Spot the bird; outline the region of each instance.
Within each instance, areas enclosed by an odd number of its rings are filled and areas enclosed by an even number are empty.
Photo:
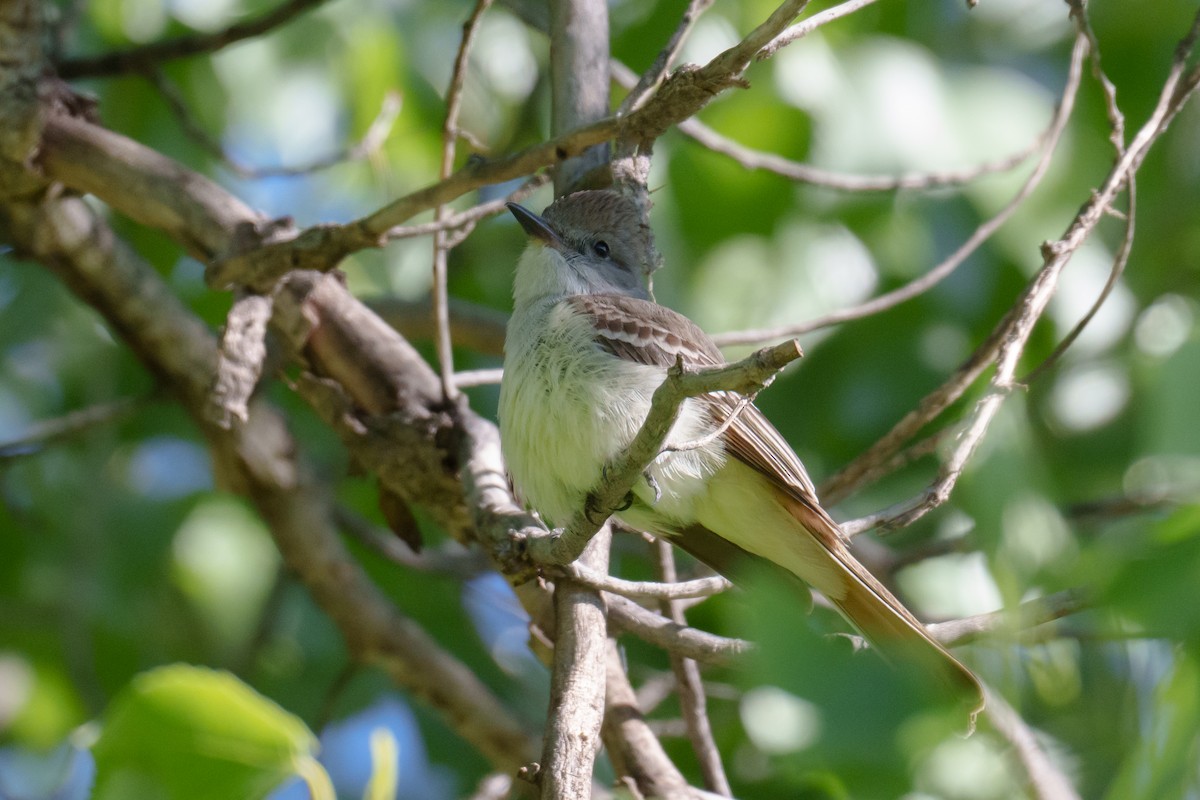
[[[653,257],[653,237],[635,200],[618,189],[584,190],[558,198],[540,215],[514,202],[507,206],[530,240],[518,261],[513,282],[513,312],[507,325],[498,412],[502,451],[517,494],[550,525],[566,525],[600,482],[604,465],[629,446],[649,412],[651,397],[676,361],[695,368],[727,363],[712,339],[689,318],[650,299],[642,280]],[[756,406],[727,391],[686,399],[662,451],[647,468],[616,517],[627,526],[667,539],[736,583],[747,578],[746,564],[765,562],[819,591],[886,659],[929,670],[969,708],[971,725],[984,703],[982,686],[974,673],[933,638],[922,623],[854,557],[838,524],[819,503],[813,482],[793,449]],[[709,436],[733,415],[734,419],[719,435]],[[701,445],[673,450],[681,442]]]

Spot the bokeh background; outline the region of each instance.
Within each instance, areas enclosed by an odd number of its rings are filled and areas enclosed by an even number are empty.
[[[384,762],[394,766],[396,798],[465,797],[489,768],[483,758],[382,674],[352,666],[336,629],[285,571],[263,523],[237,498],[215,489],[206,448],[193,425],[97,317],[42,268],[0,250],[0,798],[87,797],[95,770],[89,746],[137,674],[179,662],[228,670],[321,736],[321,758],[342,797],[362,797]],[[1068,589],[1082,589],[1085,609],[1045,628],[1004,627],[961,653],[1021,714],[1084,798],[1200,798],[1200,618],[1195,589],[1200,571],[1200,339],[1196,324],[1200,263],[1200,105],[1191,103],[1138,172],[1137,236],[1127,270],[1096,317],[1058,366],[1009,398],[947,506],[883,541],[901,555],[931,546],[939,555],[914,561],[891,576],[919,615],[938,620],[992,611]],[[96,96],[103,123],[211,176],[263,211],[309,223],[350,220],[437,178],[445,93],[468,2],[334,0],[261,37],[163,66],[163,77],[188,112],[185,123],[146,76],[120,75],[77,82]],[[967,168],[1021,151],[1042,133],[1064,84],[1074,30],[1064,3],[1035,0],[909,2],[882,0],[751,67],[751,89],[728,92],[699,115],[708,126],[748,146],[844,173],[890,174]],[[1033,163],[958,188],[851,194],[749,170],[673,131],[656,143],[651,180],[654,225],[666,266],[655,275],[656,296],[714,333],[807,320],[906,283],[948,255],[1013,195]],[[910,703],[898,679],[820,637],[833,618],[806,621],[796,599],[767,586],[700,605],[689,617],[700,627],[765,642],[750,670],[709,670],[712,721],[735,789],[743,798],[931,797],[985,800],[1024,796],[1028,790],[1009,743],[985,724],[970,740],[951,736]],[[940,286],[888,312],[801,337],[807,356],[760,397],[760,404],[820,481],[863,451],[950,373],[1002,318],[1040,263],[1039,243],[1058,237],[1114,161],[1103,94],[1089,76],[1047,177],[1007,224]],[[356,554],[385,591],[536,726],[546,701],[547,673],[526,647],[525,619],[501,578],[413,572],[355,543]],[[548,39],[535,29],[540,4],[502,3],[484,15],[466,82],[459,156],[507,154],[549,135]],[[1096,0],[1089,7],[1103,62],[1131,131],[1150,113],[1195,3]],[[242,0],[96,0],[50,7],[71,21],[60,44],[64,58],[224,27],[271,5]],[[483,222],[450,256],[451,295],[502,320],[523,235],[511,218]],[[1112,218],[1076,254],[1022,364],[1034,368],[1087,310],[1106,282],[1124,225]],[[373,480],[354,472],[337,440],[283,384],[266,387],[350,515],[382,526]],[[419,302],[430,292],[431,241],[413,238],[349,257],[341,268],[362,298]],[[162,234],[113,215],[113,225],[215,330],[231,299],[204,286],[203,267]],[[611,2],[614,57],[643,70],[677,25],[682,0]],[[698,22],[680,60],[703,63],[768,16],[772,2],[719,0]],[[392,92],[403,105],[384,144],[364,158],[293,176],[253,177],[236,168],[299,167],[342,150],[362,136]],[[926,457],[841,502],[834,515],[852,519],[914,495],[933,477],[937,461]],[[63,440],[37,438],[39,423],[118,401],[126,410]],[[668,667],[662,653],[628,641],[630,673],[649,695]],[[500,334],[481,322],[480,343],[455,350],[458,368],[499,367]],[[655,710],[671,753],[693,776],[695,768],[670,699]],[[644,544],[619,536],[616,569],[629,577],[650,577]],[[497,387],[470,389],[473,408],[494,415]],[[960,421],[980,395],[974,390],[929,431]],[[307,797],[303,783],[290,780],[273,797]],[[538,209],[551,199],[546,188],[526,203]],[[445,538],[422,520],[427,545]]]

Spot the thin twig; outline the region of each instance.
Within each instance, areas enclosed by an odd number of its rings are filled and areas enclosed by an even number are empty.
[[[451,378],[458,389],[488,385],[499,385],[503,376],[503,368],[493,368],[489,369],[466,370],[455,372]]]
[[[306,164],[289,166],[257,167],[241,163],[228,153],[217,138],[207,132],[193,114],[180,90],[160,68],[148,67],[141,73],[159,92],[186,135],[240,178],[254,180],[276,177],[295,177],[308,175],[342,164],[367,158],[378,152],[390,134],[401,109],[401,97],[398,92],[390,91],[386,93],[378,113],[361,139],[352,145]]]
[[[1109,296],[1125,270],[1131,250],[1135,233],[1136,201],[1136,175],[1131,174],[1128,183],[1125,233],[1107,280],[1096,300],[1083,317],[1045,360],[1020,380],[1026,386],[1053,367],[1091,321]],[[1119,107],[1116,97],[1116,89],[1102,67],[1098,40],[1091,26],[1086,7],[1082,0],[1068,0],[1072,17],[1079,31],[1087,37],[1091,48],[1090,61],[1094,78],[1100,86],[1104,97],[1110,126],[1110,138],[1118,158],[1123,155],[1126,147],[1125,138],[1125,118]]]
[[[1116,97],[1116,87],[1108,77],[1102,66],[1099,42],[1091,25],[1085,0],[1067,0],[1071,17],[1079,31],[1087,37],[1090,47],[1090,61],[1093,75],[1101,89],[1110,125],[1110,139],[1119,156],[1123,153],[1125,146],[1125,118],[1119,107]]]
[[[722,576],[714,576],[678,582],[651,582],[631,581],[597,573],[583,567],[577,563],[572,563],[565,568],[572,579],[595,589],[635,599],[676,600],[707,598],[728,590],[734,586]]]
[[[56,418],[37,422],[17,438],[0,443],[0,463],[25,457],[39,452],[50,445],[80,434],[99,426],[115,423],[129,416],[148,402],[151,397],[127,397],[77,410]]]
[[[727,156],[746,168],[765,170],[795,181],[846,192],[876,192],[936,189],[965,184],[986,176],[1012,170],[1044,146],[1052,134],[1057,118],[1052,118],[1050,125],[1029,144],[1019,151],[1003,158],[962,169],[906,173],[898,175],[865,175],[837,172],[794,161],[776,154],[753,150],[723,136],[693,117],[677,126],[680,131],[711,151]]]
[[[756,57],[760,61],[772,56],[781,48],[809,34],[818,28],[835,20],[848,15],[876,2],[876,0],[847,0],[847,1],[812,16],[788,28],[775,37],[760,50]]]
[[[935,189],[964,184],[989,175],[1012,170],[1044,146],[1052,131],[1056,119],[1053,115],[1046,128],[1023,149],[1006,157],[964,169],[927,172],[915,172],[898,175],[864,175],[831,171],[746,147],[716,132],[694,117],[681,121],[677,126],[678,130],[712,151],[730,157],[745,168],[766,170],[790,179],[839,191],[864,192]],[[634,86],[639,77],[623,62],[613,58],[611,65],[614,82],[627,89]]]
[[[949,256],[926,273],[898,288],[853,307],[839,310],[805,322],[766,329],[739,331],[713,336],[718,345],[751,344],[811,332],[815,330],[881,313],[924,293],[950,275],[1006,222],[1037,188],[1049,167],[1073,109],[1082,71],[1082,60],[1087,50],[1086,38],[1079,36],[1076,41],[1064,91],[1042,144],[1042,155],[1018,191],[1000,211],[979,225],[967,239]]]
[[[674,444],[670,444],[664,447],[664,452],[681,452],[699,449],[706,447],[724,435],[745,409],[753,403],[757,396],[757,392],[741,395],[734,407],[718,427],[704,435],[688,441]]]
[[[713,4],[714,0],[689,0],[688,5],[681,17],[678,25],[670,38],[648,68],[636,81],[618,108],[618,116],[622,116],[638,108],[664,80],[671,65],[677,56],[693,26],[702,14]]]
[[[906,447],[886,460],[875,462],[860,477],[860,485],[870,485],[914,462],[919,459],[936,453],[948,437],[956,431],[951,427],[946,427]],[[877,526],[879,517],[886,512],[879,512],[839,523],[844,536],[852,538]],[[827,494],[823,486],[818,493],[830,504],[835,503],[843,497],[837,486],[833,486]]]
[[[454,376],[453,353],[450,331],[447,279],[448,236],[444,230],[437,230],[433,240],[433,278],[432,291],[435,320],[435,346],[444,396],[449,402],[459,395]],[[446,96],[446,113],[443,128],[442,158],[439,177],[445,181],[453,171],[458,135],[458,120],[470,51],[479,21],[493,0],[477,0],[475,7],[463,26],[461,39]],[[442,203],[435,208],[434,223],[442,223],[447,213],[447,207]]]
[[[446,214],[439,220],[407,226],[400,226],[387,231],[383,236],[388,241],[418,237],[444,231],[470,232],[480,220],[505,212],[507,203],[521,201],[550,181],[547,173],[539,173],[530,177],[517,188],[505,196],[477,204],[460,212],[451,212]]]
[[[235,24],[215,32],[182,37],[97,56],[62,60],[57,66],[57,74],[64,79],[104,76],[127,72],[143,71],[147,66],[158,66],[167,61],[216,51],[236,42],[259,36],[290,21],[299,15],[322,4],[325,0],[291,0],[256,18]]]
[[[1078,590],[1066,590],[1048,596],[1026,601],[1014,609],[991,612],[943,622],[927,624],[926,628],[933,637],[947,647],[963,644],[1000,631],[1025,632],[1044,624],[1078,612],[1087,607],[1087,602],[1083,593]]]
[[[1055,366],[1066,351],[1076,340],[1093,318],[1110,295],[1123,274],[1131,252],[1135,234],[1136,204],[1136,175],[1131,174],[1127,190],[1127,207],[1125,213],[1125,231],[1119,250],[1115,256],[1107,280],[1100,293],[1087,312],[1055,348],[1048,357],[1018,381],[1023,385],[1029,385]]]
[[[1036,800],[1079,800],[1079,796],[1068,778],[1043,749],[1034,732],[1000,694],[989,688],[985,688],[987,705],[985,713],[999,732],[1012,744],[1017,757],[1024,767]]]
[[[711,724],[707,714],[707,699],[701,680],[698,665],[690,659],[671,652],[670,657],[672,669],[676,677],[676,686],[687,734],[700,765],[700,770],[707,788],[725,797],[732,797],[732,792],[713,735]],[[666,584],[676,583],[677,577],[672,545],[660,539],[653,544],[657,556],[656,563],[659,580]],[[660,601],[664,612],[675,624],[687,624],[683,610],[677,601],[667,599]]]
[[[736,663],[741,656],[753,649],[754,645],[746,640],[718,636],[701,630],[676,623],[625,598],[606,593],[604,597],[609,610],[609,624],[613,629],[631,634],[650,644],[704,663],[720,666],[728,666]]]

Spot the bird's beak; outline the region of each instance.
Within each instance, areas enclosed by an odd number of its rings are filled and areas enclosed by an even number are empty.
[[[548,245],[561,249],[565,246],[560,237],[541,216],[516,203],[510,202],[505,204],[528,235]]]

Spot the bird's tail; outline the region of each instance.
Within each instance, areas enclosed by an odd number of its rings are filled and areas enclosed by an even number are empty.
[[[925,627],[895,596],[861,565],[845,545],[837,524],[821,509],[788,495],[780,499],[793,517],[810,532],[821,547],[812,549],[816,556],[828,563],[809,565],[800,576],[820,591],[864,636],[888,660],[894,663],[915,665],[935,675],[960,698],[969,709],[971,731],[976,717],[984,706],[984,691],[978,677],[933,638]]]

